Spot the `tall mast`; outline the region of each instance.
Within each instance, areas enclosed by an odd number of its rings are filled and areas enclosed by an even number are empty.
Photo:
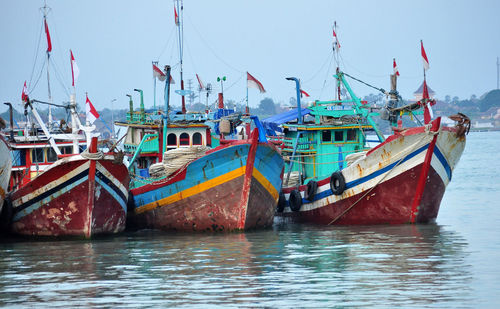
[[[156,110],[156,79],[157,79],[155,75],[153,75],[154,85],[154,110]],[[158,65],[158,61],[153,61],[152,64],[157,66]]]
[[[178,28],[178,36],[179,48],[180,70],[180,76],[182,104],[182,113],[184,114],[186,113],[185,100],[184,92],[183,69],[183,1],[181,0],[176,0],[176,3],[177,11],[179,15],[177,21],[176,19],[176,24]]]
[[[51,48],[50,39],[46,18],[51,8],[47,6],[46,1],[45,1],[44,5],[45,6],[41,8],[43,11],[43,15],[44,23],[47,39],[47,44],[48,44],[46,52],[47,58],[47,77],[48,95],[48,99],[49,103],[53,103],[52,96],[51,97],[50,76],[49,68],[50,66],[50,56]],[[52,123],[52,119],[51,106],[49,105],[48,127],[50,128]]]
[[[337,74],[338,74],[340,70],[339,65],[339,54],[340,44],[338,40],[337,32],[337,28],[336,21],[334,21],[334,24],[332,28],[332,33],[334,41],[332,46],[334,54],[335,61],[337,66],[336,73]],[[337,98],[337,100],[341,101],[341,84],[339,79],[337,82],[337,93],[335,94]]]

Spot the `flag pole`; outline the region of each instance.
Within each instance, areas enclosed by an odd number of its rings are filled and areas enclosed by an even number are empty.
[[[248,71],[247,73],[247,77],[246,92],[246,108],[245,113],[249,115],[249,106],[248,91]]]
[[[154,87],[154,108],[156,111],[156,78],[154,74],[153,73]],[[152,61],[152,64],[157,66],[158,65],[158,61]]]

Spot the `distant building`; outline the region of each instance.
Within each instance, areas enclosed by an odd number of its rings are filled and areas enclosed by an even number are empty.
[[[415,101],[418,101],[422,99],[423,93],[423,81],[422,83],[418,89],[413,93],[415,97]],[[435,92],[430,88],[428,84],[427,83],[427,87],[430,99],[433,99],[434,97]]]

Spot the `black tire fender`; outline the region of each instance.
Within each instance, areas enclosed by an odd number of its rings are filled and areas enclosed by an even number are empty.
[[[306,191],[305,198],[310,201],[313,201],[316,193],[317,191],[318,185],[316,181],[312,180],[308,182]]]
[[[290,209],[295,212],[299,211],[302,205],[302,197],[299,192],[299,191],[295,189],[296,190],[291,191],[289,198]]]
[[[278,213],[282,213],[283,212],[286,205],[286,199],[284,194],[282,191],[279,193],[279,197],[277,207],[277,211]]]
[[[343,175],[340,171],[335,171],[337,172],[332,173],[330,180],[330,187],[334,195],[341,195],[344,191],[346,186],[345,179]]]

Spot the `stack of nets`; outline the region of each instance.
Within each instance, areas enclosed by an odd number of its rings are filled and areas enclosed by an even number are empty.
[[[164,153],[163,158],[163,162],[151,165],[149,170],[150,176],[156,178],[164,176],[169,176],[183,166],[203,156],[210,148],[205,146],[195,146],[191,147],[181,148],[170,150]]]

